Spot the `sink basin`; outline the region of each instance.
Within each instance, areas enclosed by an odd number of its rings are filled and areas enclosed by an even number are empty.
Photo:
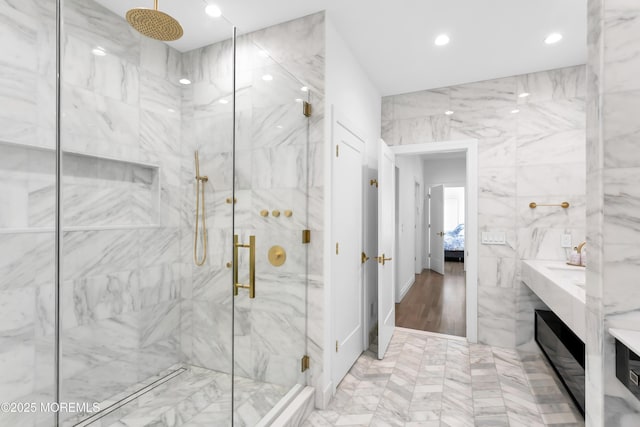
[[[581,287],[585,287],[585,271],[583,267],[573,267],[566,265],[568,266],[548,266],[547,268],[564,279],[571,281],[574,284]]]

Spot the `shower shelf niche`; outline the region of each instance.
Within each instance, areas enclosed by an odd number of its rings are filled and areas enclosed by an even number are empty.
[[[62,193],[62,222],[64,231],[77,231],[151,228],[160,227],[160,166],[153,164],[71,151],[63,151]],[[55,216],[55,149],[51,148],[0,141],[0,234],[52,232],[54,228]]]

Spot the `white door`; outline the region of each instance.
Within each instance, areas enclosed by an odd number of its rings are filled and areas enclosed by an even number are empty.
[[[430,262],[431,270],[444,275],[444,185],[439,185],[430,188]]]
[[[334,137],[335,147],[332,177],[333,245],[332,285],[333,303],[332,311],[334,327],[335,349],[332,373],[333,385],[337,386],[363,351],[363,294],[361,257],[363,237],[362,231],[363,211],[363,162],[364,144],[361,140],[339,123],[335,122]]]
[[[395,155],[384,141],[380,140],[378,167],[378,181],[379,185],[378,192],[378,358],[383,359],[394,331],[395,325],[394,268],[395,264],[393,260],[395,243]]]

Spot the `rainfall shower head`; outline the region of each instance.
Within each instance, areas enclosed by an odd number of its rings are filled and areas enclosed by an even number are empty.
[[[128,11],[126,15],[126,19],[132,27],[142,34],[151,38],[163,41],[174,41],[180,39],[183,35],[183,29],[179,22],[168,14],[158,10],[158,0],[154,0],[154,9],[142,8],[135,8]]]

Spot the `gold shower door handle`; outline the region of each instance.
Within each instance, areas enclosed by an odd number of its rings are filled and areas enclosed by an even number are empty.
[[[444,232],[440,232],[436,234],[439,236],[442,237],[446,234]]]
[[[239,244],[239,235],[234,235],[234,258],[233,262],[234,270],[234,296],[239,295],[239,288],[248,289],[249,291],[249,298],[254,299],[255,297],[255,236],[250,236],[249,244]],[[239,267],[238,263],[239,259],[238,253],[240,248],[248,248],[250,252],[249,284],[243,284],[239,283]]]

